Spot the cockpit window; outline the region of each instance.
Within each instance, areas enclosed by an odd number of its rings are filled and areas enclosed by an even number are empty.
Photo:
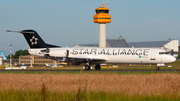
[[[160,55],[165,54],[170,54],[167,52],[159,52]]]
[[[164,52],[166,54],[170,54],[168,52]]]

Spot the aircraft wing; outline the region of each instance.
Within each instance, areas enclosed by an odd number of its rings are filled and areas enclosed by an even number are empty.
[[[89,64],[99,64],[104,62],[108,60],[107,58],[100,58],[96,57],[92,58],[84,57],[68,57],[65,61],[72,64],[76,65],[80,65],[81,63],[85,63],[89,62]]]

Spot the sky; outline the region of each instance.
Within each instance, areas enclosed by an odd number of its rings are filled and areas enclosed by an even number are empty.
[[[65,47],[69,47],[75,44],[97,44],[99,41],[99,24],[93,22],[93,17],[95,14],[95,8],[98,8],[103,2],[103,0],[0,0],[0,49],[5,55],[9,55],[9,44],[12,44],[12,53],[14,54],[17,50],[22,49],[30,49],[23,35],[19,33],[10,33],[5,30],[13,30],[18,31],[28,29],[32,29],[36,31],[46,43],[57,45]],[[169,38],[174,39],[180,40],[180,0],[108,0],[108,8],[110,9],[109,13],[111,16],[111,23],[106,24],[106,39],[117,39],[121,36],[126,39],[127,42],[157,41],[162,41],[169,40]]]

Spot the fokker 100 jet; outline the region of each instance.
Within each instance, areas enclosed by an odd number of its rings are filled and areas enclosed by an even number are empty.
[[[15,32],[22,33],[27,41],[30,47],[28,51],[30,54],[44,57],[55,60],[73,64],[78,65],[82,63],[86,63],[85,70],[90,70],[90,64],[96,64],[95,68],[96,70],[100,70],[101,69],[100,64],[105,64],[103,63],[112,64],[157,64],[156,70],[160,70],[158,66],[164,66],[165,63],[170,63],[176,61],[175,57],[174,57],[164,50],[156,48],[113,48],[105,47],[107,48],[91,47],[71,48],[63,48],[59,46],[48,44],[43,41],[36,31],[32,30],[12,31],[8,30],[8,32]]]

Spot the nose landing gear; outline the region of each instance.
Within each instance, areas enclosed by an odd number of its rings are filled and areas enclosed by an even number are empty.
[[[156,70],[159,70],[161,68],[157,67],[156,66]]]

